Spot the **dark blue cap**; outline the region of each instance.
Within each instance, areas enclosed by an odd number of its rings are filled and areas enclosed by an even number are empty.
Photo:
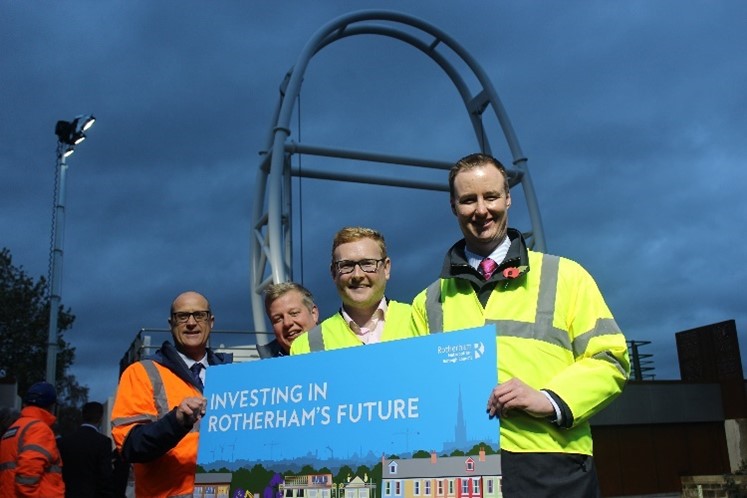
[[[56,403],[57,401],[56,389],[49,383],[41,381],[43,382],[38,382],[32,385],[27,392],[23,400],[25,404],[37,406],[46,408]]]

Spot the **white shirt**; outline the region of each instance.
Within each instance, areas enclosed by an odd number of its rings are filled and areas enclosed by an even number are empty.
[[[500,265],[505,259],[511,244],[509,237],[505,236],[503,241],[498,245],[488,257]],[[476,254],[465,247],[465,254],[469,265],[471,266],[479,271],[479,266],[481,262],[486,257]]]

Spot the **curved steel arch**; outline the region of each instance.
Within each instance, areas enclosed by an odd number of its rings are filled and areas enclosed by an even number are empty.
[[[347,37],[365,34],[387,36],[407,43],[430,57],[448,76],[460,94],[483,152],[492,153],[482,121],[483,112],[491,106],[500,125],[512,156],[512,164],[508,169],[511,186],[522,185],[532,228],[527,234],[533,247],[545,251],[545,239],[536,196],[525,158],[507,114],[486,73],[473,57],[451,37],[439,29],[419,19],[398,12],[371,10],[344,15],[330,22],[317,31],[307,43],[281,85],[280,96],[258,172],[252,215],[251,272],[251,293],[254,322],[259,346],[271,341],[266,326],[262,293],[269,284],[289,280],[292,268],[291,193],[291,176],[298,176],[446,191],[448,186],[441,183],[390,179],[353,173],[335,174],[310,170],[296,171],[291,168],[290,156],[295,153],[370,161],[448,170],[453,163],[422,159],[327,148],[292,143],[287,139],[291,136],[290,124],[294,106],[299,95],[304,73],[313,56],[329,44]],[[447,47],[463,61],[482,87],[478,93],[472,93],[459,72],[439,50],[443,46]],[[410,32],[399,30],[397,24],[420,30],[423,40]],[[387,22],[394,25],[366,24],[370,21]],[[260,355],[266,356],[260,347]]]

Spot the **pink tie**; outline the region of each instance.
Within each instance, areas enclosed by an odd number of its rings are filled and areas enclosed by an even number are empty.
[[[484,276],[485,280],[489,280],[492,275],[498,266],[498,264],[493,260],[489,258],[486,258],[481,261],[479,265],[479,269],[483,276]]]

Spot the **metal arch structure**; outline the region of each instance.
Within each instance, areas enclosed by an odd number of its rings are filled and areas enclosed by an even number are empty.
[[[251,301],[257,340],[261,357],[267,356],[262,346],[270,342],[264,314],[263,292],[269,284],[291,280],[292,273],[291,176],[423,189],[448,192],[448,185],[434,182],[405,180],[355,173],[331,173],[309,169],[293,170],[290,160],[293,154],[301,154],[448,170],[453,162],[329,148],[290,142],[290,124],[295,104],[298,99],[305,70],[315,54],[332,43],[348,37],[360,35],[379,35],[399,40],[412,46],[431,58],[448,76],[461,97],[482,151],[491,154],[491,148],[483,124],[483,114],[489,107],[494,111],[512,156],[512,165],[507,167],[511,187],[522,186],[532,229],[525,232],[532,247],[544,252],[546,246],[538,204],[525,157],[504,107],[485,72],[475,59],[451,37],[436,27],[409,15],[393,11],[369,10],[344,15],[326,24],[311,37],[281,84],[280,95],[258,171],[252,216],[251,255]],[[449,50],[461,60],[481,86],[476,92],[471,91],[462,75],[446,56]]]

